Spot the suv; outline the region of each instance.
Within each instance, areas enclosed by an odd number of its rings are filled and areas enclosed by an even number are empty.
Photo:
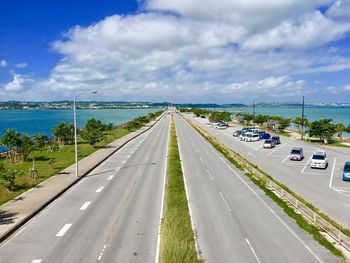
[[[322,151],[318,152],[315,152],[312,157],[311,162],[311,168],[319,168],[326,169],[328,166],[328,162],[326,152]]]
[[[276,144],[280,144],[281,142],[280,141],[280,137],[278,136],[272,136],[271,138],[275,143]]]
[[[275,146],[275,142],[271,139],[266,139],[268,140],[265,140],[263,144],[263,148],[273,148]]]
[[[255,141],[259,141],[259,134],[255,133],[248,133],[246,137],[245,141],[250,142]]]
[[[350,162],[346,162],[343,169],[343,173],[342,177],[343,181],[350,181]]]
[[[251,133],[247,132],[242,131],[242,132],[239,137],[240,142],[241,141],[245,141],[248,135],[249,134]]]
[[[290,155],[290,160],[294,160],[301,161],[304,157],[303,152],[303,148],[299,147],[296,147],[292,148]]]

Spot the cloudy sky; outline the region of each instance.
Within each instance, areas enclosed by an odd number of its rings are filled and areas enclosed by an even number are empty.
[[[309,102],[350,102],[350,0],[146,0],[142,1],[122,0],[38,1],[13,0],[0,2],[0,100],[28,100],[33,101],[70,99],[80,90],[98,90],[98,95],[86,96],[86,100],[168,101],[183,102],[249,103],[254,99],[259,102],[299,101],[303,94]]]

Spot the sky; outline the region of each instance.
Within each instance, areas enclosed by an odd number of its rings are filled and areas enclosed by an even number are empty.
[[[129,0],[13,0],[0,2],[0,101],[12,100],[37,101],[70,100],[79,92],[98,90],[96,95],[85,94],[81,100],[124,101],[144,101],[186,103],[235,103],[266,102],[297,102],[304,96],[307,102],[331,102],[350,103],[350,0],[143,0],[134,1]]]

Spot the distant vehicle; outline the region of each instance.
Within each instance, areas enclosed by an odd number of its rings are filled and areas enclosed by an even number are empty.
[[[255,126],[246,126],[248,127],[243,127],[242,130],[244,132],[252,132],[253,129],[255,129]]]
[[[346,162],[343,169],[343,173],[342,177],[343,181],[350,181],[350,162]]]
[[[251,132],[245,132],[243,130],[239,137],[240,142],[241,141],[245,141],[247,137],[250,133]]]
[[[201,114],[200,118],[206,118],[206,116],[202,115]]]
[[[290,155],[290,160],[292,160],[301,161],[304,157],[303,152],[303,148],[299,147],[296,147],[292,148]]]
[[[234,137],[238,137],[242,132],[242,130],[237,130],[235,131],[234,131],[233,135]]]
[[[248,142],[259,141],[259,134],[255,133],[248,133],[245,140],[246,141]]]
[[[265,133],[265,132],[261,134],[259,134],[259,138],[263,140],[264,139],[270,139],[271,135],[269,133]]]
[[[280,137],[278,136],[272,136],[271,138],[275,143],[276,145],[282,143],[280,141]]]
[[[271,148],[275,147],[275,142],[271,139],[266,139],[263,144],[263,148]]]
[[[326,169],[328,166],[328,161],[327,157],[326,152],[322,151],[318,151],[320,152],[315,152],[312,157],[311,162],[311,168],[319,168]]]
[[[226,129],[228,126],[228,124],[224,122],[220,122],[216,124],[215,128],[220,129]]]

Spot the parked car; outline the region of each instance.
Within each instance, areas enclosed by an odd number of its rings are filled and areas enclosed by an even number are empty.
[[[271,138],[275,143],[276,145],[282,143],[280,141],[280,137],[278,136],[272,136]]]
[[[255,133],[248,133],[246,137],[245,141],[250,142],[255,141],[259,141],[259,134]]]
[[[271,148],[275,147],[275,142],[271,139],[266,139],[263,144],[263,148]]]
[[[242,132],[242,130],[237,130],[235,131],[234,131],[233,135],[234,137],[238,137]]]
[[[263,140],[266,139],[270,139],[271,135],[269,133],[265,133],[265,132],[261,134],[260,133],[259,138]]]
[[[345,181],[350,181],[350,162],[346,162],[344,166],[343,171],[342,179]]]
[[[296,147],[292,148],[289,159],[292,160],[301,161],[304,157],[303,152],[303,148],[299,147]]]
[[[240,142],[241,141],[245,141],[249,133],[250,135],[250,132],[249,132],[242,132],[239,137]]]
[[[244,132],[251,132],[254,128],[255,130],[255,126],[246,126],[248,127],[243,127],[242,130]]]
[[[328,166],[328,161],[327,157],[326,152],[322,151],[318,151],[320,152],[315,152],[312,157],[311,162],[311,168],[319,168],[326,169]]]

